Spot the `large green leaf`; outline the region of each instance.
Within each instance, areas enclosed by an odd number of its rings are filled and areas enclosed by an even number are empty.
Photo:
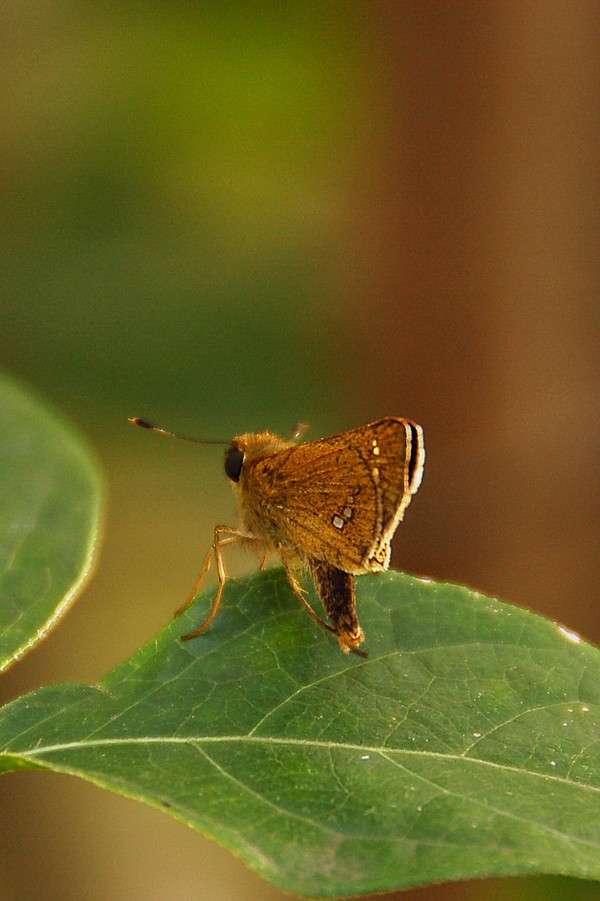
[[[358,579],[358,601],[370,657],[348,655],[302,611],[279,568],[227,586],[224,607],[208,632],[184,644],[177,637],[202,619],[210,594],[97,686],[53,685],[18,699],[0,712],[0,767],[41,767],[72,774],[156,806],[222,843],[281,888],[303,895],[330,897],[386,890],[433,881],[494,874],[544,872],[600,877],[600,652],[549,621],[456,586],[431,583],[392,572]]]
[[[68,426],[15,382],[0,375],[0,671],[7,668],[50,630],[72,603],[90,570],[98,527],[100,495],[98,474],[89,452]]]

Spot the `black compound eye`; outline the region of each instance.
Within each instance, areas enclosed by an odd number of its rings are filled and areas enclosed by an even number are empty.
[[[233,445],[226,453],[224,467],[227,476],[234,482],[238,482],[240,478],[244,457],[243,451]]]

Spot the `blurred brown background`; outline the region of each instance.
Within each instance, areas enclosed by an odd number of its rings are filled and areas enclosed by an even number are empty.
[[[67,413],[93,443],[106,475],[108,501],[104,543],[95,579],[54,634],[1,680],[2,701],[51,681],[95,681],[157,632],[187,595],[216,521],[235,522],[234,502],[222,473],[220,451],[166,441],[127,426],[126,416],[143,415],[179,431],[216,438],[267,427],[286,434],[299,419],[311,423],[310,437],[332,434],[386,415],[409,416],[425,427],[428,458],[423,486],[395,540],[395,566],[468,585],[545,614],[599,643],[599,338],[600,6],[592,2],[411,2],[92,4],[7,1],[0,10],[2,300],[0,308],[0,363]],[[5,901],[188,899],[279,901],[286,896],[261,881],[230,855],[161,814],[66,777],[27,773],[1,779],[0,897]],[[595,899],[598,886],[557,879],[480,881],[409,892],[416,899]]]

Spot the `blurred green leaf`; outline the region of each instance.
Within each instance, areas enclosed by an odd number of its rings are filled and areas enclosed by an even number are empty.
[[[76,597],[90,571],[98,529],[100,498],[99,476],[90,455],[70,428],[45,406],[15,382],[0,375],[0,671],[5,670],[51,630]]]
[[[456,586],[431,583],[394,572],[358,579],[358,602],[370,657],[342,654],[332,636],[320,631],[296,601],[280,568],[227,585],[224,607],[208,632],[184,644],[177,637],[202,620],[210,594],[95,688],[81,685],[53,685],[18,699],[0,712],[0,768],[39,767],[72,774],[157,807],[218,841],[283,890],[314,897],[339,897],[475,876],[541,872],[596,878],[600,877],[600,652],[550,621]]]

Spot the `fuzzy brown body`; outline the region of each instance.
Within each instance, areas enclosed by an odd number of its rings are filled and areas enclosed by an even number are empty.
[[[193,600],[214,556],[220,580],[210,613],[200,627],[182,638],[193,638],[208,627],[217,613],[226,580],[221,548],[235,541],[250,547],[265,560],[270,552],[279,553],[292,588],[314,620],[337,635],[342,649],[366,656],[359,646],[365,638],[356,614],[355,575],[388,569],[391,539],[412,497],[420,485],[425,458],[422,428],[414,422],[398,418],[386,418],[340,435],[298,444],[299,429],[294,440],[286,440],[270,432],[248,433],[235,438],[225,454],[225,470],[238,495],[241,529],[220,525],[215,527],[214,541],[190,595],[177,613],[183,612]],[[299,566],[309,571],[330,622],[323,621],[310,606],[295,574]],[[167,434],[172,434],[142,419],[132,419],[135,424]]]

